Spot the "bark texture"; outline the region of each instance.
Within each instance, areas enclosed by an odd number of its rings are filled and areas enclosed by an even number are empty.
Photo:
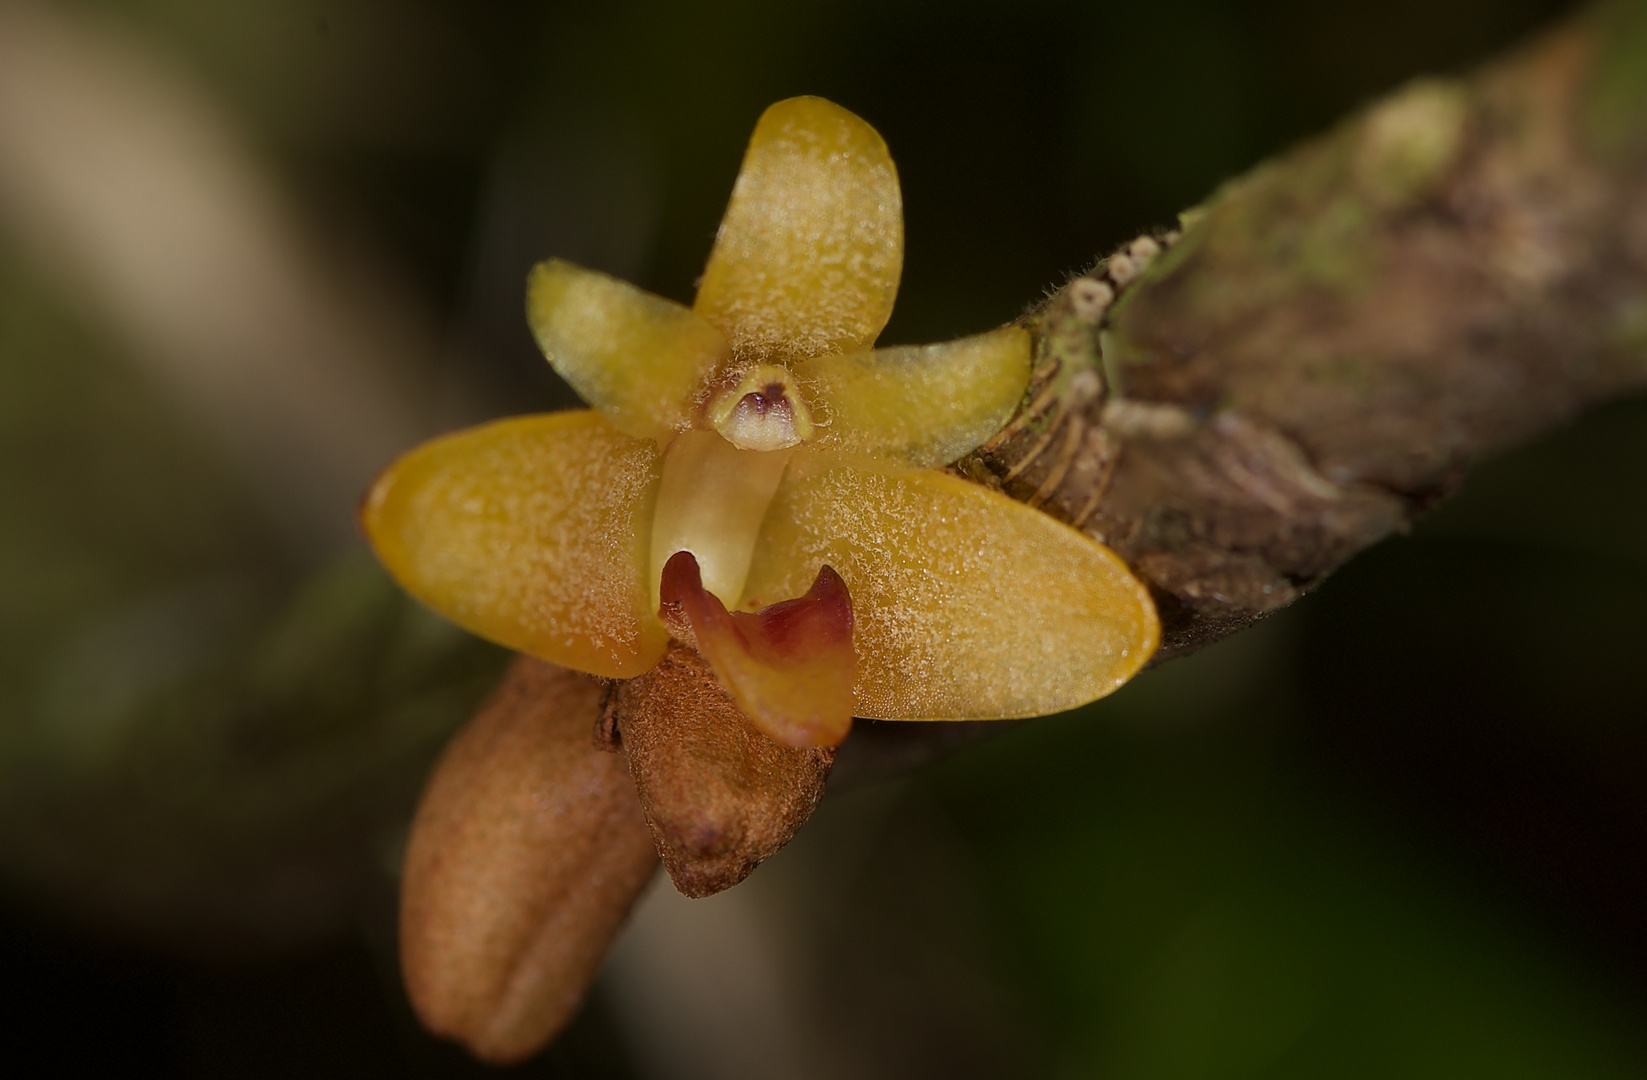
[[[1164,619],[1163,660],[1211,642],[1293,601],[1345,562],[1454,490],[1476,461],[1566,422],[1586,407],[1642,388],[1647,369],[1647,2],[1600,6],[1468,79],[1420,79],[1319,138],[1228,184],[1181,220],[1181,229],[1133,242],[1060,291],[1026,320],[1039,337],[1038,369],[1023,411],[1007,431],[957,469],[1072,522],[1113,547],[1153,588]]]

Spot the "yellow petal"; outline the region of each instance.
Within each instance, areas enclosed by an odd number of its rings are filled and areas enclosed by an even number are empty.
[[[1141,669],[1158,644],[1159,625],[1149,593],[1112,551],[1061,522],[987,489],[935,471],[885,471],[797,451],[765,524],[744,594],[763,604],[803,593],[824,563],[836,569],[850,589],[855,618],[856,715],[884,719],[986,719],[1040,715],[1069,709],[1110,693]]]
[[[664,439],[690,426],[693,410],[705,392],[708,377],[730,358],[730,347],[719,331],[690,309],[603,274],[553,258],[534,267],[528,279],[527,314],[532,331],[552,366],[589,404],[603,411],[620,431],[640,437]]]
[[[605,677],[629,678],[647,671],[662,655],[668,636],[654,615],[646,580],[647,532],[661,467],[657,444],[621,434],[594,412],[575,411],[499,421],[436,439],[409,452],[379,477],[362,508],[362,523],[381,561],[406,591],[478,635],[547,661]]]
[[[920,467],[935,467],[954,461],[984,442],[1007,422],[1022,399],[1031,369],[1029,334],[1020,328],[1010,327],[941,344],[820,356],[797,362],[792,369],[821,432],[812,445],[818,450],[835,449],[895,457]]]
[[[902,203],[897,175],[883,139],[862,119],[822,98],[798,97],[771,105],[757,123],[697,295],[695,309],[725,334],[741,360],[774,360],[868,348],[891,314],[902,267],[903,249]]]

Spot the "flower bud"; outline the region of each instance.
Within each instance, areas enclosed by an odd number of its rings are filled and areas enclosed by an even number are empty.
[[[499,1064],[523,1060],[544,1046],[575,1012],[623,920],[656,866],[656,854],[623,755],[599,749],[592,739],[603,696],[599,680],[522,656],[513,664],[501,688],[451,743],[434,771],[417,811],[404,864],[400,937],[402,971],[415,1011],[428,1029],[465,1044],[477,1057]]]

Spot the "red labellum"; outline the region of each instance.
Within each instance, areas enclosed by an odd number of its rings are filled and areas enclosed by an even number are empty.
[[[851,598],[844,581],[831,567],[822,566],[810,590],[803,597],[779,602],[752,613],[729,612],[715,595],[704,589],[697,561],[689,551],[675,553],[663,568],[660,593],[663,619],[680,638],[689,635],[741,710],[759,730],[776,741],[796,748],[837,746],[851,729],[856,669]]]

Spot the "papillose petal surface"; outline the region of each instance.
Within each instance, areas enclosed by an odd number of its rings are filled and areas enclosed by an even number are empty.
[[[1030,335],[1021,328],[1009,327],[936,345],[899,347],[815,357],[795,363],[791,368],[814,412],[821,434],[812,445],[817,450],[842,450],[897,458],[919,467],[937,467],[955,460],[976,448],[1007,423],[1020,402],[1032,368]]]
[[[885,144],[877,132],[857,116],[819,97],[799,97],[776,103],[762,115],[752,137],[693,307],[727,336],[740,359],[777,360],[869,348],[890,317],[902,268],[903,246],[902,204],[897,174]]]
[[[1046,514],[954,477],[931,471],[890,471],[866,459],[849,465],[798,452],[774,501],[755,554],[745,594],[761,603],[802,594],[825,563],[840,573],[850,591],[855,616],[856,716],[886,719],[983,719],[1042,715],[1074,707],[1110,693],[1141,669],[1159,642],[1159,623],[1146,589],[1112,551]]]
[[[647,671],[663,654],[668,635],[650,608],[651,589],[645,579],[647,537],[662,458],[654,442],[624,436],[594,412],[575,411],[503,420],[436,439],[411,451],[378,478],[362,509],[362,522],[381,561],[406,591],[473,632],[523,653],[603,677],[630,678]]]
[[[693,310],[603,274],[553,258],[536,266],[528,277],[527,321],[551,365],[587,403],[601,410],[618,429],[634,436],[663,439],[690,426],[692,413],[710,375],[730,358],[730,348],[724,336]]]

